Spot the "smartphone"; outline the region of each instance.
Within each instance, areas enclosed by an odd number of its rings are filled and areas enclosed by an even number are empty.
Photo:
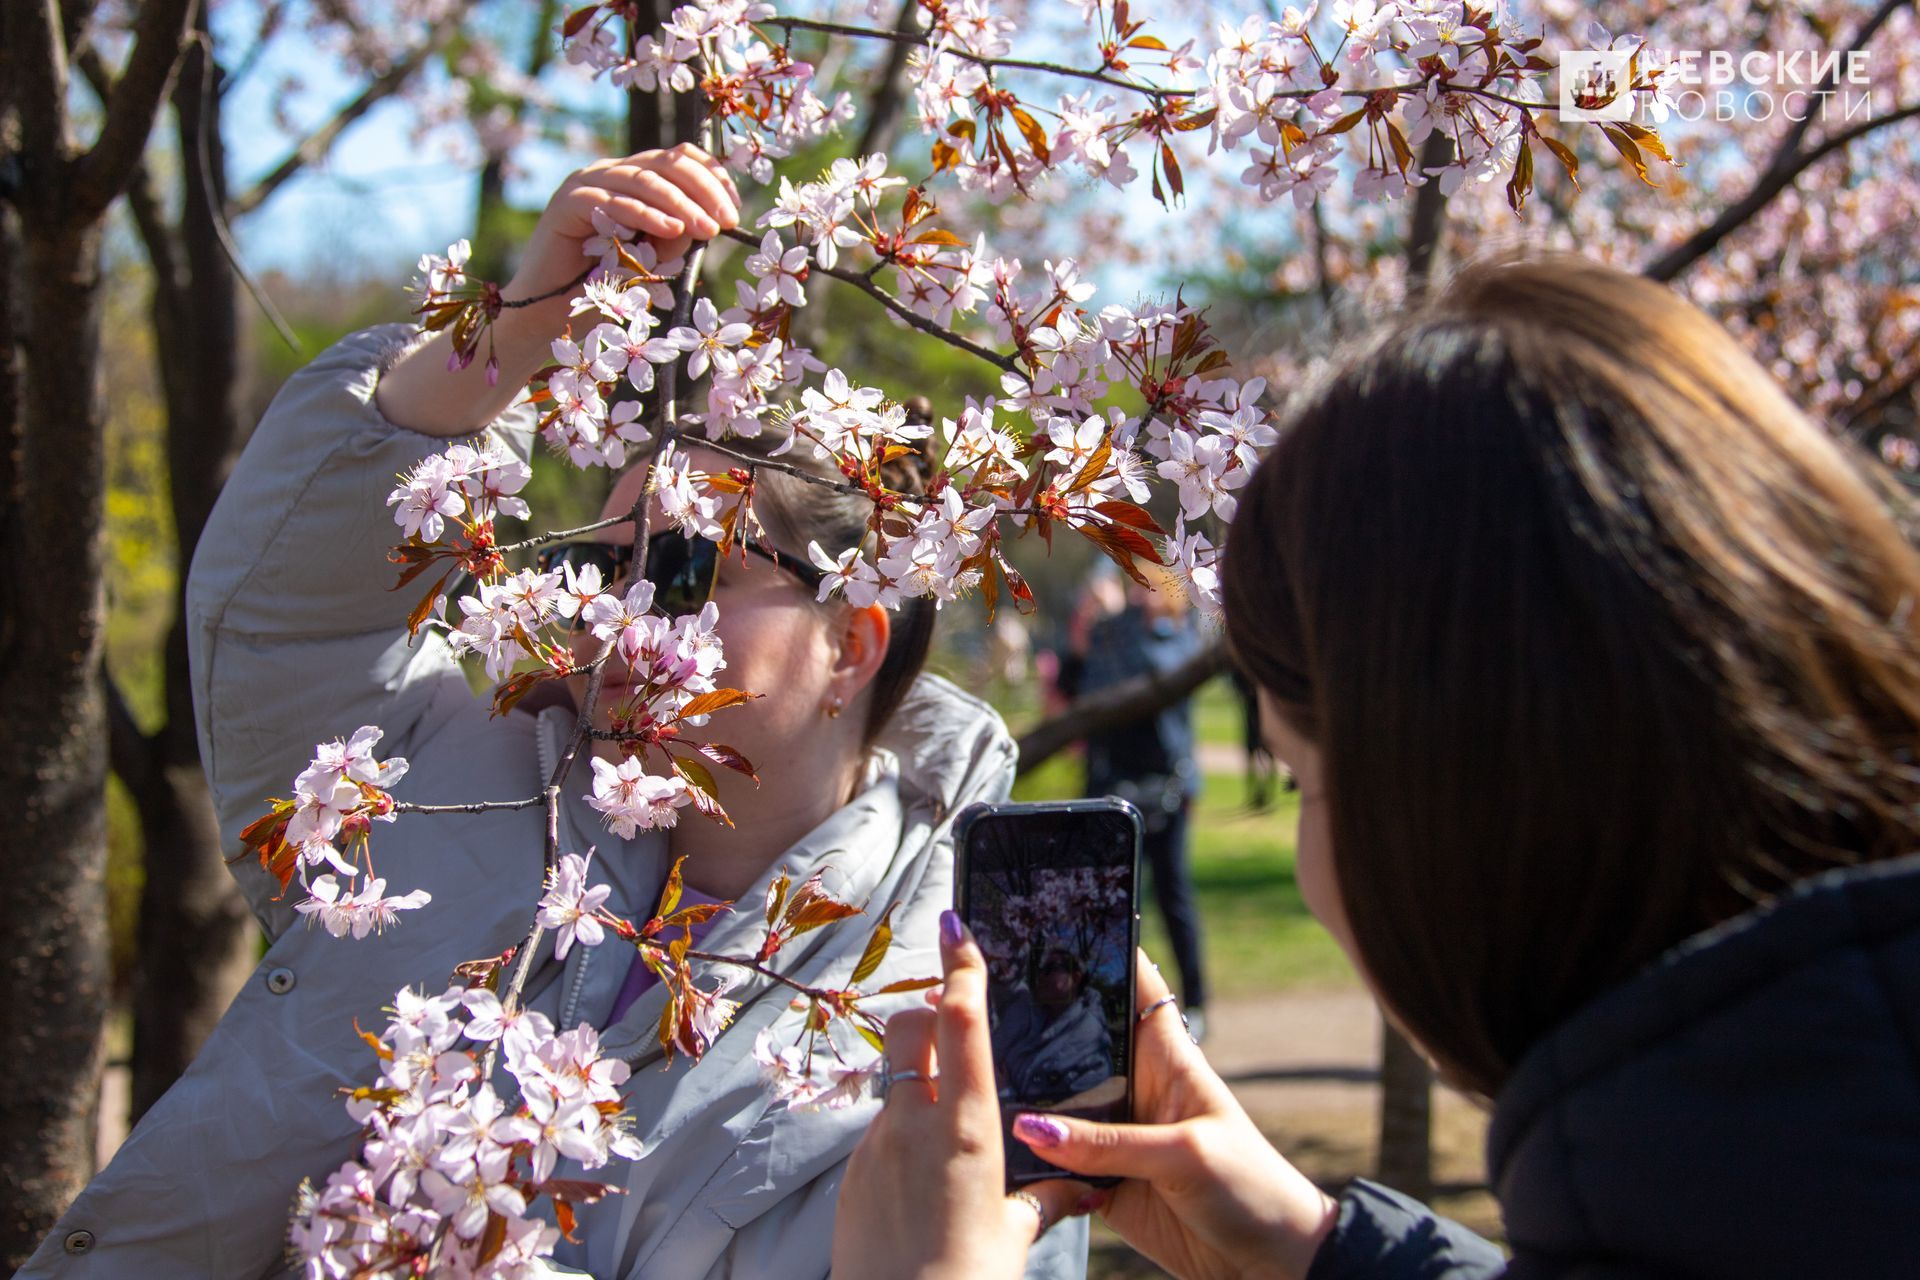
[[[1022,1112],[1047,1112],[1105,1122],[1132,1120],[1135,992],[1134,954],[1138,944],[1138,872],[1143,823],[1137,809],[1116,797],[1063,802],[975,804],[956,816],[956,910],[978,941],[989,967],[989,1010],[996,1084],[1000,1100],[1008,1189],[1066,1175],[1011,1135],[1012,1120]],[[1102,1186],[1118,1180],[1081,1178]]]

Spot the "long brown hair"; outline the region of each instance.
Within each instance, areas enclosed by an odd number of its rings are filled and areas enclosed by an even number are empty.
[[[1919,848],[1920,568],[1897,497],[1852,450],[1814,426],[1719,326],[1665,287],[1571,256],[1471,267],[1429,305],[1371,337],[1302,391],[1280,440],[1245,492],[1225,556],[1224,591],[1229,639],[1240,662],[1322,754],[1335,871],[1360,959],[1386,1004],[1454,1080],[1491,1095],[1528,1047],[1564,1017],[1677,942],[1827,868]]]

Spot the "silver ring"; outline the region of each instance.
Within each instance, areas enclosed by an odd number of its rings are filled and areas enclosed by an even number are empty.
[[[1170,993],[1153,1002],[1137,1015],[1137,1023],[1143,1023],[1152,1015],[1163,1007],[1176,1003],[1176,996]]]
[[[1010,1193],[1010,1198],[1021,1201],[1034,1211],[1038,1219],[1036,1238],[1047,1230],[1050,1224],[1046,1208],[1042,1201],[1033,1193],[1025,1190],[1021,1190]]]
[[[918,1081],[931,1084],[932,1078],[916,1069],[896,1072],[883,1071],[872,1077],[871,1086],[872,1095],[884,1101],[895,1083],[902,1081]]]

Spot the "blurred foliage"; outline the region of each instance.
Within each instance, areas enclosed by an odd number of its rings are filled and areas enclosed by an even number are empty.
[[[117,246],[108,261],[104,329],[114,337],[102,346],[103,371],[109,393],[106,519],[107,669],[140,727],[149,732],[164,718],[162,650],[173,615],[178,570],[168,487],[164,410],[156,380],[144,269],[125,249]],[[144,878],[140,824],[132,797],[116,778],[109,783],[107,889],[111,939],[110,955],[115,991],[126,991],[134,961],[134,935]]]

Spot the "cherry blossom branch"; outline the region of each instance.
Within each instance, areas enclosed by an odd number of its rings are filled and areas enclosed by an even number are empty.
[[[838,267],[826,267],[815,260],[808,268],[849,284],[877,300],[889,311],[910,326],[985,361],[1006,372],[1019,372],[1016,362],[1010,357],[980,345],[911,310],[894,295],[875,283],[868,273],[851,271]],[[758,249],[760,241],[747,231],[737,228],[724,232],[728,237]],[[883,261],[872,270],[879,270],[887,264]]]
[[[937,51],[988,69],[1030,70],[1095,82],[1137,93],[1156,100],[1194,97],[1197,91],[1148,86],[1110,75],[1099,69],[1076,68],[1042,61],[984,56],[960,48],[948,47]],[[760,20],[766,24],[785,28],[790,36],[793,29],[925,47],[931,47],[931,32],[904,31],[899,29],[861,27],[821,20],[776,16]]]
[[[510,801],[483,801],[467,803],[441,804],[424,804],[405,802],[395,802],[392,807],[392,813],[441,814],[523,810],[543,804],[543,796],[534,796],[522,800]]]
[[[758,961],[748,958],[690,949],[683,953],[685,958],[713,963],[719,963],[749,970],[811,998],[817,999],[838,993],[826,988],[813,988],[787,977]]]
[[[590,265],[571,281],[542,293],[525,298],[509,300],[503,298],[499,304],[502,308],[511,309],[523,308],[564,295],[569,295],[581,287],[593,273],[597,264]]]
[[[701,439],[697,441],[695,447],[730,458],[752,469],[762,469],[778,471],[812,485],[840,493],[872,496],[865,487],[845,480],[837,480],[776,459],[765,458],[736,449],[718,441]],[[890,498],[902,504],[914,504],[924,509],[934,504],[934,499],[924,494],[910,493],[890,493]],[[1013,506],[995,506],[998,516],[1047,516],[1053,514],[1037,508]]]
[[[547,532],[496,548],[496,552],[502,556],[555,542],[563,541],[628,522],[632,515],[621,515],[607,518],[574,528]]]
[[[533,958],[544,936],[545,926],[537,910],[533,922],[521,947],[509,986],[502,999],[503,1008],[510,1014],[515,1011],[531,970]],[[558,824],[560,788],[557,780],[548,785],[542,796],[546,812],[542,883],[543,887],[547,884],[558,861]],[[499,1044],[497,1040],[490,1043],[481,1063],[481,1080],[488,1080],[492,1077]]]
[[[1713,221],[1659,256],[1642,270],[1644,275],[1656,281],[1668,282],[1715,249],[1723,241],[1796,181],[1801,174],[1821,160],[1876,130],[1920,116],[1920,101],[1826,137],[1819,145],[1800,153],[1764,173],[1740,199],[1725,207]]]

